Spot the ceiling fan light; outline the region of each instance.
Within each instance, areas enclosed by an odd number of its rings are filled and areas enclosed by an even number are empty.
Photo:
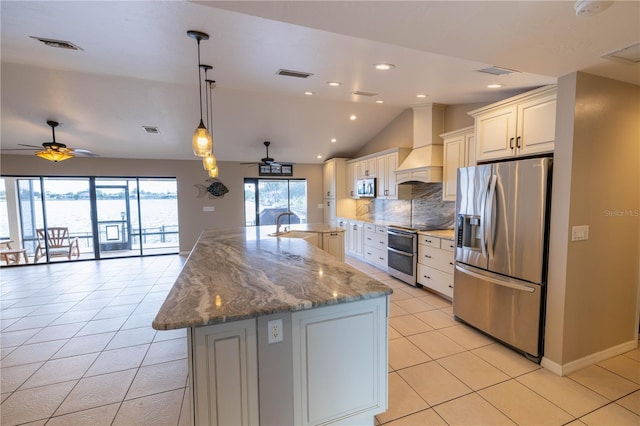
[[[209,177],[213,178],[217,178],[219,174],[218,167],[216,166],[209,170],[208,169],[208,173]]]
[[[54,162],[58,162],[66,160],[74,157],[74,153],[65,148],[62,148],[57,150],[53,149],[46,149],[35,153],[35,155],[41,158]]]
[[[203,165],[204,169],[208,171],[213,169],[217,167],[217,160],[214,154],[210,153],[203,157]]]
[[[205,126],[201,118],[200,123],[193,135],[192,140],[192,145],[193,151],[196,156],[203,157],[212,153],[213,141],[211,135]]]

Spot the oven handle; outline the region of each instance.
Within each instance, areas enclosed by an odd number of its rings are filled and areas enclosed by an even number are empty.
[[[387,250],[391,251],[398,254],[408,257],[413,257],[414,255],[413,253],[409,253],[395,249],[391,248],[392,247],[387,247]]]
[[[404,238],[413,239],[416,234],[412,233],[398,232],[391,230],[387,230],[387,233],[390,234]]]

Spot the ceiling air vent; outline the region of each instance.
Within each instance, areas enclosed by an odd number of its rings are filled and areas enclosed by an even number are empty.
[[[84,50],[76,45],[68,41],[59,40],[43,38],[39,37],[31,36],[30,37],[39,41],[50,47],[67,49],[74,50]]]
[[[303,78],[307,78],[313,75],[312,73],[282,69],[279,69],[276,74],[278,75],[292,77]]]
[[[629,64],[633,64],[640,63],[640,42],[612,52],[602,56],[602,58],[612,60]]]
[[[142,126],[146,133],[151,134],[159,134],[159,130],[158,127],[154,126]]]
[[[497,75],[505,75],[513,73],[519,73],[519,71],[514,70],[505,68],[497,67],[493,66],[493,67],[484,68],[484,69],[477,70],[477,72],[488,73],[486,74]]]
[[[371,97],[376,96],[378,96],[378,94],[376,93],[360,91],[352,91],[354,92],[350,92],[354,95]]]

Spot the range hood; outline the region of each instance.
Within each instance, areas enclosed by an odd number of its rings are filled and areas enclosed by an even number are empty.
[[[407,157],[395,171],[397,184],[420,182],[427,183],[442,182],[443,170],[443,142],[439,135],[444,133],[444,115],[445,105],[431,103],[413,106],[413,149]]]

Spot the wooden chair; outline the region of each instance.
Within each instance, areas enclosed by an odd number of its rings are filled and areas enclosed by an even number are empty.
[[[67,227],[49,227],[46,234],[44,229],[37,229],[37,234],[38,244],[35,251],[34,259],[34,263],[37,263],[39,259],[46,256],[45,239],[47,240],[49,255],[50,258],[59,257],[67,257],[70,261],[73,256],[80,257],[78,237],[71,239],[69,236],[69,232]]]

